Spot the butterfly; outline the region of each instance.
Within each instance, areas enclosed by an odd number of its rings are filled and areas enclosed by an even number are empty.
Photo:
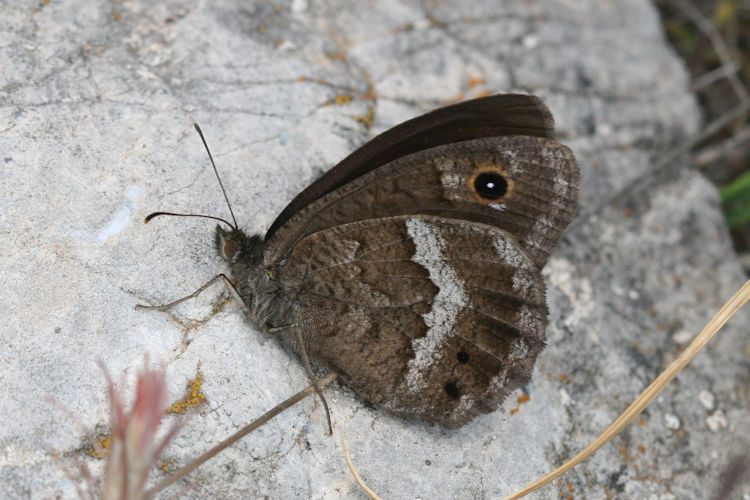
[[[311,378],[310,362],[332,370],[363,399],[395,414],[455,429],[480,414],[494,411],[509,393],[530,379],[536,357],[545,346],[547,318],[546,289],[540,270],[576,211],[579,171],[572,151],[552,138],[553,117],[542,101],[532,95],[508,94],[480,98],[443,107],[393,127],[363,145],[297,195],[278,216],[264,235],[248,235],[226,220],[227,229],[217,225],[216,246],[231,268],[230,289],[248,312],[250,320],[301,356]]]

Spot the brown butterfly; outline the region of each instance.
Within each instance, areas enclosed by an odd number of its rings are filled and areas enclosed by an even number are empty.
[[[218,251],[230,262],[235,295],[247,308],[251,320],[260,328],[275,335],[301,356],[310,375],[310,360],[335,372],[361,397],[399,416],[414,417],[450,428],[459,427],[481,413],[493,411],[511,391],[529,380],[536,357],[545,345],[547,308],[541,268],[576,211],[579,172],[571,150],[552,139],[553,119],[547,107],[535,96],[510,94],[481,98],[441,108],[396,126],[365,144],[305,189],[281,213],[265,235],[248,236],[232,223],[229,230],[217,228]]]

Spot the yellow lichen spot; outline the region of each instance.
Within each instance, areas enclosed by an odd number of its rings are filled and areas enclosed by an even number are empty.
[[[336,96],[334,99],[334,103],[337,105],[341,105],[350,104],[352,100],[352,96],[347,94],[343,94]]]
[[[428,20],[431,26],[436,27],[443,26],[446,24],[445,23],[436,17],[432,16],[428,16]]]
[[[371,128],[373,123],[375,106],[372,104],[368,104],[368,111],[366,115],[362,116],[354,116],[355,120],[364,124],[367,129]]]
[[[179,400],[173,403],[167,410],[167,414],[184,414],[189,410],[197,407],[203,404],[206,400],[206,396],[202,393],[203,375],[200,369],[201,364],[199,362],[196,375],[194,379],[188,382],[188,386],[185,395]]]
[[[161,462],[158,467],[164,472],[169,472],[175,469],[173,467],[175,460],[173,459],[169,459],[171,460],[163,461]]]
[[[89,447],[84,450],[84,453],[94,458],[101,459],[105,458],[110,454],[111,439],[109,434],[104,434],[96,437],[96,443]]]
[[[523,394],[517,398],[517,402],[520,404],[522,404],[527,402],[530,400],[530,396],[527,394]]]

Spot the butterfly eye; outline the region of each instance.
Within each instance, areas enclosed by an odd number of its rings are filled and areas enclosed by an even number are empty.
[[[504,177],[498,173],[493,171],[494,172],[484,172],[477,175],[473,181],[473,187],[476,193],[482,198],[488,201],[496,201],[503,197],[506,193],[508,188],[508,184]]]
[[[224,253],[227,259],[231,259],[234,255],[238,249],[239,245],[237,241],[231,239],[226,241],[225,242],[223,248]]]
[[[445,384],[444,388],[446,393],[450,398],[454,399],[458,399],[459,395],[459,391],[457,386],[456,386],[455,382],[449,382]]]

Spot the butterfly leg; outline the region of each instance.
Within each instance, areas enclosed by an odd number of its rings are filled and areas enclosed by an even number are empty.
[[[175,306],[185,301],[196,297],[213,284],[218,281],[223,281],[235,300],[247,310],[247,306],[230,280],[223,274],[219,274],[203,285],[190,295],[183,297],[170,303],[156,306],[150,306],[139,304],[135,306],[136,309],[151,310],[165,310]]]
[[[307,351],[303,343],[303,339],[299,328],[294,328],[296,339],[300,346],[299,352],[309,379],[316,393],[322,402],[325,410],[328,427],[329,435],[332,435],[332,426],[329,408],[320,388],[317,380],[313,373],[311,365],[308,358]]]
[[[297,324],[292,324],[276,327],[266,327],[265,330],[269,333],[275,333],[292,328],[294,329],[296,343],[298,344],[298,348],[294,350],[299,353],[311,384],[317,395],[321,400],[325,410],[329,434],[332,435],[332,426],[329,408],[327,404],[327,401],[323,395],[317,380],[314,375],[312,369],[302,336],[301,332]]]

